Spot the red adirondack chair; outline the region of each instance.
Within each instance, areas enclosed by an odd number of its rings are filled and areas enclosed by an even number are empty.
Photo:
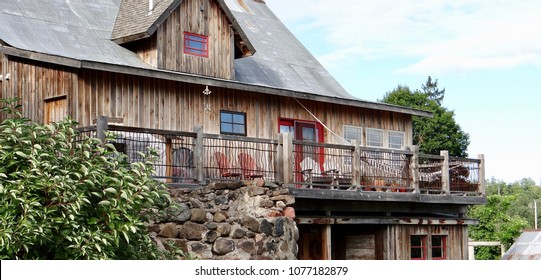
[[[238,156],[239,163],[241,167],[243,175],[244,178],[248,179],[261,178],[263,177],[263,173],[261,171],[257,166],[254,159],[249,154],[243,153],[239,153]]]
[[[222,177],[228,178],[235,177],[239,177],[242,173],[238,170],[234,168],[231,167],[229,159],[221,152],[216,151],[214,154],[216,162],[220,171],[221,178]]]

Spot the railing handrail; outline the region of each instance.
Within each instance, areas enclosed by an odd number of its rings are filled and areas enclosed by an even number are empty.
[[[248,137],[244,136],[230,135],[205,134],[203,134],[203,138],[211,139],[226,140],[240,141],[247,142],[261,143],[270,144],[280,144],[280,141],[275,139],[259,138]]]
[[[481,163],[481,161],[480,159],[468,158],[453,157],[449,157],[450,161],[466,162],[477,163]]]

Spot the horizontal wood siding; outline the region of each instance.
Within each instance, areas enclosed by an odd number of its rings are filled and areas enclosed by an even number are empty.
[[[386,259],[397,260],[410,260],[410,235],[447,235],[447,259],[452,260],[463,260],[467,258],[467,226],[463,225],[433,226],[390,225],[388,228],[387,238],[385,244],[386,248]]]
[[[137,53],[145,62],[157,68],[227,79],[233,79],[234,74],[233,65],[234,51],[232,41],[232,29],[226,16],[216,2],[211,0],[191,0],[182,2],[158,28],[156,32],[150,38],[127,44],[126,47]],[[208,36],[209,57],[202,57],[183,54],[183,32],[188,32],[201,35]]]
[[[3,59],[3,73],[10,73],[10,81],[2,81],[2,98],[20,98],[21,100],[23,115],[30,118],[35,121],[41,122],[45,121],[44,109],[46,100],[49,100],[62,97],[66,100],[55,104],[56,119],[62,117],[57,113],[70,114],[68,102],[71,102],[71,94],[77,91],[75,84],[77,80],[77,75],[71,68],[25,60],[13,57],[9,57],[9,59]]]

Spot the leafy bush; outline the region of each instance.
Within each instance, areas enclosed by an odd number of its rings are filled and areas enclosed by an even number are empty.
[[[74,129],[76,123],[69,119],[56,123],[43,125],[32,122],[11,106],[5,106],[0,113],[9,117],[0,124],[0,259],[158,259],[176,256],[159,250],[149,235],[148,222],[153,214],[169,205],[170,197],[163,184],[150,178],[154,171],[151,163],[128,163],[124,155],[116,151],[112,145],[102,144],[99,140],[83,136]]]

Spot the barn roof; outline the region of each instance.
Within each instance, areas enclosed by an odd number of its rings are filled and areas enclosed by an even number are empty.
[[[529,230],[523,232],[517,239],[515,242],[504,255],[502,258],[504,260],[541,260],[541,230]]]
[[[431,116],[429,112],[359,99],[347,93],[330,74],[277,18],[262,0],[216,0],[222,8],[239,34],[255,52],[253,56],[235,60],[235,81],[226,80],[156,69],[146,64],[134,53],[113,41],[128,41],[154,31],[175,6],[186,0],[155,0],[153,15],[148,15],[148,0],[18,0],[16,1],[0,1],[0,44],[9,46],[0,46],[0,52],[32,59],[78,67],[165,78],[173,80],[196,82],[273,94],[318,100],[325,102],[392,111],[414,115]],[[138,10],[147,15],[143,17],[133,12]]]

